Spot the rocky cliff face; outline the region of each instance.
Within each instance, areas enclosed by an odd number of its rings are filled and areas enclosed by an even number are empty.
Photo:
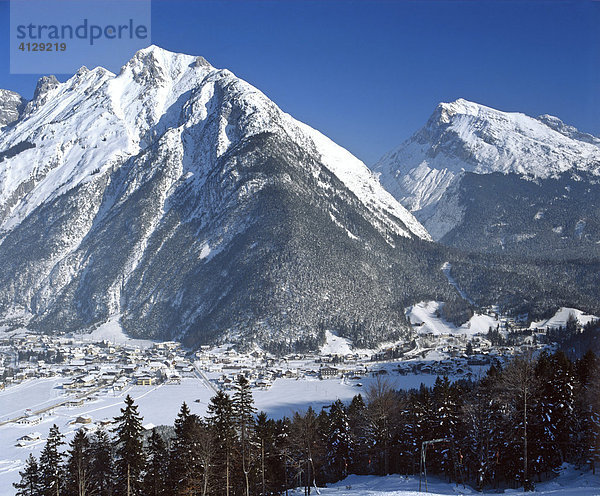
[[[27,101],[17,93],[10,91],[0,89],[0,128],[9,124],[17,120],[22,113]]]
[[[139,52],[115,75],[101,68],[81,70],[64,84],[45,77],[17,122],[0,133],[0,254],[4,267],[0,275],[0,317],[4,323],[22,323],[45,332],[86,329],[117,315],[128,334],[141,337],[179,339],[192,346],[226,339],[280,350],[317,347],[325,328],[336,328],[364,344],[402,336],[408,332],[403,313],[405,303],[426,296],[444,297],[453,291],[444,279],[425,228],[380,185],[376,178],[362,162],[318,132],[287,115],[259,91],[226,70],[215,69],[205,60],[152,47]]]
[[[592,249],[600,239],[597,193],[600,176],[600,139],[582,132],[552,116],[542,116],[537,119],[518,113],[506,113],[463,100],[439,105],[425,126],[397,149],[385,155],[375,167],[385,187],[422,222],[435,239],[452,246],[470,249],[500,251],[523,254],[570,250]],[[579,187],[585,184],[582,197]]]

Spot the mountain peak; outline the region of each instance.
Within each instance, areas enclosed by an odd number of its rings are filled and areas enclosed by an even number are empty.
[[[205,69],[212,69],[211,64],[203,57],[174,52],[167,50],[155,45],[150,45],[148,47],[138,50],[130,60],[121,68],[121,73],[129,69],[138,76],[150,75],[155,78],[162,79],[169,77],[175,79],[183,72],[189,68],[196,68],[201,67]]]
[[[540,178],[556,177],[568,171],[599,174],[600,152],[600,140],[590,135],[584,135],[556,118],[544,116],[537,119],[518,112],[505,112],[460,98],[453,102],[443,102],[438,105],[425,126],[397,148],[384,156],[375,166],[375,170],[381,173],[382,183],[403,205],[416,212],[437,203],[446,190],[466,172],[481,174],[498,173]]]
[[[27,102],[21,95],[13,91],[0,89],[0,128],[17,120],[20,116]]]
[[[36,86],[33,99],[36,100],[42,97],[49,91],[57,87],[60,83],[54,75],[44,76],[39,79]]]
[[[100,69],[84,71],[61,84],[50,78],[41,81],[38,94],[46,92],[16,124],[0,134],[0,151],[11,150],[0,166],[0,313],[25,319],[35,329],[82,329],[118,314],[125,329],[132,334],[183,339],[190,345],[237,336],[289,348],[302,339],[311,339],[305,347],[316,347],[315,330],[329,322],[368,320],[387,340],[401,338],[407,284],[422,291],[423,281],[410,258],[424,247],[411,241],[432,239],[420,223],[384,190],[373,173],[358,159],[315,130],[284,113],[260,91],[228,71],[213,69],[204,59],[151,46],[136,53],[117,76]],[[23,259],[22,241],[25,232],[36,240]],[[23,266],[31,267],[31,272],[12,285]],[[438,270],[426,279],[437,288]],[[114,239],[124,240],[116,254]],[[412,282],[404,284],[408,272]]]

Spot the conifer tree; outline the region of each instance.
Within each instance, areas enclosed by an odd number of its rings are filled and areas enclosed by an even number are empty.
[[[63,436],[60,432],[58,427],[55,423],[50,429],[47,441],[40,455],[39,469],[40,471],[40,492],[41,496],[59,496],[62,494],[64,469],[63,464],[64,453],[59,451],[61,446],[64,445]]]
[[[475,481],[476,490],[482,491],[486,484],[495,480],[496,458],[500,441],[498,435],[501,418],[499,410],[492,394],[494,383],[488,376],[474,386],[474,390],[468,399],[462,411],[462,424],[465,430],[465,438],[462,446],[464,451],[465,463],[471,470],[472,477]]]
[[[255,433],[256,443],[260,450],[260,479],[259,486],[261,495],[267,494],[267,490],[272,488],[273,471],[272,460],[274,459],[276,443],[277,443],[277,432],[275,422],[267,417],[266,412],[260,412],[256,417]]]
[[[353,455],[353,442],[351,434],[348,415],[344,405],[338,398],[331,406],[329,413],[327,439],[327,464],[334,481],[345,477],[348,473],[348,468],[351,463]]]
[[[215,478],[215,482],[221,489],[219,493],[229,496],[231,487],[231,482],[232,472],[231,468],[235,438],[235,426],[233,404],[232,400],[224,391],[218,391],[216,395],[212,397],[208,406],[208,415],[207,420],[209,427],[213,433],[215,444]]]
[[[534,363],[530,356],[522,356],[514,358],[502,373],[502,379],[500,385],[500,393],[504,398],[504,402],[510,416],[509,421],[512,425],[515,432],[519,433],[510,447],[515,447],[520,443],[522,472],[516,474],[520,479],[525,491],[533,490],[533,484],[529,470],[530,466],[529,449],[528,444],[531,439],[529,434],[530,428],[531,413],[539,384],[535,376]],[[516,462],[516,456],[512,455],[511,459]]]
[[[69,496],[86,496],[90,494],[92,465],[91,449],[89,439],[84,431],[80,428],[76,433],[70,444],[70,449],[68,453],[68,457],[65,476],[66,482],[66,494]]]
[[[115,444],[115,453],[116,457],[115,472],[115,482],[117,493],[126,496],[132,496],[141,494],[141,475],[145,464],[144,455],[142,447],[142,418],[138,412],[137,406],[131,396],[127,395],[125,402],[125,407],[121,409],[121,415],[114,418],[117,425],[114,431],[116,435]]]
[[[250,467],[250,439],[254,424],[254,414],[256,411],[249,382],[244,375],[240,374],[237,378],[235,385],[235,391],[233,397],[233,407],[234,417],[238,431],[240,442],[242,469],[245,481],[245,495],[249,496],[250,480],[249,481]]]
[[[91,455],[91,493],[95,496],[111,496],[113,492],[114,466],[113,459],[113,447],[109,436],[105,430],[98,430],[91,441],[90,451]]]
[[[458,403],[456,393],[447,376],[442,377],[444,378],[437,377],[433,389],[434,414],[435,422],[433,428],[435,437],[449,440],[438,449],[432,450],[431,457],[432,465],[442,472],[450,479],[457,467],[454,466],[453,459],[456,458],[456,449],[455,444],[458,425]]]
[[[200,429],[200,421],[198,417],[190,412],[189,408],[184,401],[181,407],[174,424],[175,436],[172,441],[170,457],[170,473],[173,480],[173,487],[177,487],[177,494],[185,495],[198,493],[202,485],[201,475],[202,471],[199,443]]]
[[[142,491],[145,496],[166,496],[167,487],[168,465],[169,458],[167,449],[165,443],[155,427],[148,441],[146,461],[146,467],[142,484]]]
[[[354,451],[351,464],[351,469],[352,473],[360,474],[364,474],[368,472],[369,451],[369,446],[367,437],[368,433],[368,422],[366,406],[361,394],[354,396],[348,408],[348,418]]]
[[[590,464],[594,473],[600,463],[600,381],[598,377],[600,373],[600,359],[590,350],[576,363],[576,370],[578,379],[579,387],[577,402],[577,409],[581,424],[581,437],[580,444],[582,462],[583,461]]]
[[[397,398],[389,382],[377,375],[377,381],[372,384],[368,391],[367,397],[368,401],[367,411],[370,423],[371,435],[374,442],[374,452],[380,460],[379,469],[379,473],[386,476],[390,470],[390,451],[393,434],[394,423],[393,418],[397,410]]]
[[[315,466],[314,461],[319,458],[320,453],[323,449],[319,433],[318,420],[313,408],[309,406],[305,414],[301,416],[297,411],[294,415],[290,432],[290,443],[293,450],[292,456],[295,461],[295,466],[300,484],[304,484],[306,493],[310,494],[310,487],[315,484]]]
[[[15,496],[39,496],[40,492],[39,473],[39,469],[37,461],[33,455],[30,454],[26,461],[24,470],[19,472],[21,479],[18,483],[13,483],[13,485],[17,491]]]

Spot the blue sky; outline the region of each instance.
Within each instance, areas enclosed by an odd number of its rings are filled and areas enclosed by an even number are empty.
[[[262,90],[288,113],[317,128],[370,164],[422,126],[438,102],[464,98],[507,111],[520,111],[534,116],[548,112],[587,132],[600,135],[600,7],[599,1],[364,1],[188,1],[154,0],[152,7],[152,42],[167,49],[205,56],[215,67],[226,67]],[[0,0],[0,87],[15,90],[30,98],[38,76],[10,75],[8,59],[9,1]],[[114,71],[133,54],[123,52],[121,61],[108,69]]]

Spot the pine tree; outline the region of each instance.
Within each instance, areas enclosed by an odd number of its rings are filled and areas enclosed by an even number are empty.
[[[245,495],[249,496],[249,492],[250,482],[249,478],[250,470],[250,445],[249,441],[251,436],[254,424],[254,414],[256,411],[249,382],[244,375],[240,374],[237,378],[235,385],[235,391],[233,397],[233,407],[234,417],[239,434],[242,464],[242,469],[245,481]]]
[[[142,447],[142,418],[139,414],[133,399],[128,394],[125,400],[125,408],[121,408],[121,416],[114,417],[117,425],[114,431],[116,435],[115,444],[116,466],[115,472],[117,493],[126,496],[131,496],[141,494],[141,474],[145,464],[144,455]]]
[[[353,457],[353,442],[348,415],[344,405],[338,398],[331,406],[329,413],[327,439],[327,462],[329,467],[330,473],[334,480],[338,480],[346,476]]]
[[[146,467],[142,484],[142,493],[146,496],[165,496],[167,488],[168,464],[168,452],[165,444],[161,436],[154,428],[148,442]]]
[[[177,494],[187,495],[188,494],[195,494],[200,492],[202,484],[201,476],[202,472],[199,443],[200,434],[200,419],[191,413],[185,401],[181,407],[174,424],[175,432],[175,436],[172,441],[170,460],[171,465],[170,474],[172,478],[173,487],[177,487]]]
[[[351,462],[351,473],[362,474],[368,473],[369,452],[368,435],[368,422],[366,406],[361,394],[354,396],[348,408],[348,418],[352,439],[351,443],[354,447],[354,450]]]
[[[215,442],[215,471],[215,485],[221,488],[220,494],[230,495],[232,471],[231,468],[235,438],[233,401],[224,391],[218,391],[216,395],[212,397],[208,406],[208,413],[207,422],[213,434]]]
[[[111,496],[113,492],[114,466],[113,459],[113,449],[109,435],[103,430],[99,430],[95,435],[91,442],[90,450],[91,456],[91,492],[95,496]]]
[[[40,475],[40,492],[41,496],[58,496],[62,493],[64,468],[62,464],[65,454],[59,451],[60,447],[64,445],[63,436],[60,432],[58,427],[55,423],[50,429],[47,441],[41,453],[39,465]]]
[[[16,496],[39,496],[40,492],[39,473],[39,469],[37,461],[33,455],[30,454],[26,461],[24,470],[19,473],[21,480],[17,483],[13,483],[13,486],[17,489]]]
[[[91,468],[92,462],[90,442],[85,432],[80,428],[76,433],[70,444],[70,450],[69,450],[65,476],[66,482],[66,493],[70,496],[85,496],[90,494],[91,484]]]

